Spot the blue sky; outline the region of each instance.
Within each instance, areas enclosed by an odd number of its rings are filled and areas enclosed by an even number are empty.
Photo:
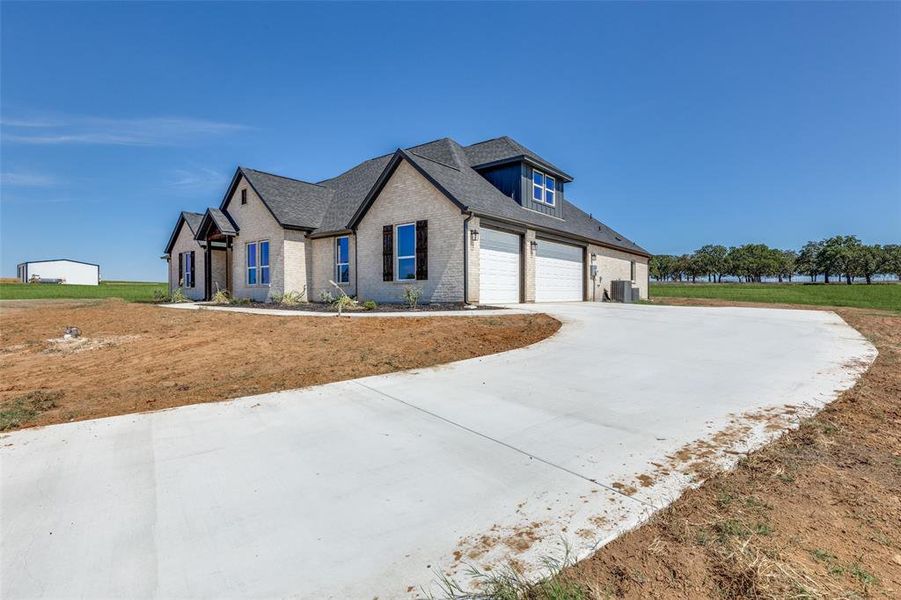
[[[575,176],[566,196],[654,253],[682,253],[708,243],[762,242],[787,249],[832,234],[853,233],[870,243],[901,242],[901,3],[396,4],[0,3],[0,249],[3,275],[14,275],[18,261],[65,256],[101,264],[105,278],[165,279],[165,263],[159,259],[179,211],[218,205],[237,164],[313,181],[330,177],[365,159],[447,135],[465,144],[501,135],[512,136]]]

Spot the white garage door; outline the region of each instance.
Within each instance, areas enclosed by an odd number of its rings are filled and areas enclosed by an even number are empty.
[[[482,227],[480,237],[480,274],[480,303],[518,303],[520,299],[520,236]]]
[[[536,259],[536,302],[565,301],[583,301],[583,250],[579,247],[539,240]]]

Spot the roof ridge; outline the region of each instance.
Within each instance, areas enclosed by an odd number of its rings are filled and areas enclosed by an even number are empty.
[[[422,143],[404,148],[404,150],[411,151],[416,148],[418,148],[446,140],[451,140],[450,136],[444,136],[439,138],[438,138]]]
[[[313,185],[319,185],[328,189],[332,189],[320,184],[337,179],[353,170],[358,168],[365,164],[391,156],[392,156],[397,150],[371,158],[366,159],[343,171],[334,176],[323,179]]]
[[[480,145],[499,140],[505,139],[509,139],[509,136],[503,135],[505,136],[500,136],[484,140],[467,145],[469,146],[464,146],[464,148],[468,148]]]
[[[431,158],[410,150],[404,150],[404,152],[408,153],[423,159],[452,169],[456,171],[461,172],[461,168],[451,165],[447,164],[438,160]]]
[[[285,176],[248,167],[243,167],[243,166],[239,169],[251,171],[265,175],[269,176],[276,177],[287,180],[323,188],[328,189],[323,186],[319,185],[319,183],[302,180],[296,178]]]

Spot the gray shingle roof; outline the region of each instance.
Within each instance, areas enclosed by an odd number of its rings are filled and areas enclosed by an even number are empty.
[[[278,222],[285,227],[307,229],[313,230],[319,227],[323,217],[329,208],[333,195],[333,190],[311,183],[272,174],[240,166],[240,171],[273,214]]]
[[[477,172],[473,167],[485,164],[525,158],[571,180],[564,172],[511,138],[501,137],[464,147],[448,137],[409,148],[402,152],[404,157],[425,173],[466,209],[481,215],[520,223],[643,254],[648,252],[567,201],[563,202],[563,220],[526,209],[502,193]],[[351,221],[395,155],[394,153],[368,160],[333,178],[314,183],[283,177],[242,167],[238,170],[242,172],[282,226],[313,230],[316,235],[348,230]]]
[[[333,191],[332,202],[322,219],[319,227],[320,231],[340,231],[346,229],[351,219],[391,159],[393,155],[386,155],[365,161],[342,174],[334,178],[319,182],[320,185]]]
[[[237,228],[229,216],[226,215],[222,210],[215,208],[209,208],[207,211],[212,221],[222,234],[235,236],[237,233]]]
[[[200,213],[186,211],[182,211],[170,236],[170,238],[165,248],[164,253],[169,254],[174,244],[180,228],[183,221],[187,224],[193,237],[196,233],[204,215]]]
[[[190,229],[192,234],[195,234],[199,225],[203,217],[203,213],[198,213],[192,212],[184,211],[180,214],[184,218]]]
[[[478,214],[521,223],[576,236],[627,250],[644,254],[648,252],[564,199],[563,210],[563,220],[526,209],[502,193],[467,164],[458,162],[452,165],[439,163],[434,160],[424,160],[423,156],[427,153],[433,156],[460,156],[465,149],[452,140],[446,138],[430,144],[451,147],[440,151],[429,149],[424,153],[422,149],[414,149],[407,152],[415,163],[470,210]]]
[[[476,167],[489,164],[511,161],[524,158],[538,165],[542,166],[563,176],[567,180],[572,181],[572,177],[567,174],[562,170],[529,149],[507,136],[497,138],[476,143],[465,148],[465,152],[471,166]]]

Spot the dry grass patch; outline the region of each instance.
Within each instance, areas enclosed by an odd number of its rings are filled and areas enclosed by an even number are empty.
[[[81,302],[8,302],[0,305],[0,404],[6,429],[130,413],[302,387],[406,369],[423,367],[504,351],[534,343],[555,333],[561,323],[543,314],[488,317],[371,318],[361,319],[278,317],[205,311],[182,311],[112,300]],[[73,341],[58,340],[69,325],[79,327],[83,337]],[[53,394],[53,405],[22,399],[38,393]]]

